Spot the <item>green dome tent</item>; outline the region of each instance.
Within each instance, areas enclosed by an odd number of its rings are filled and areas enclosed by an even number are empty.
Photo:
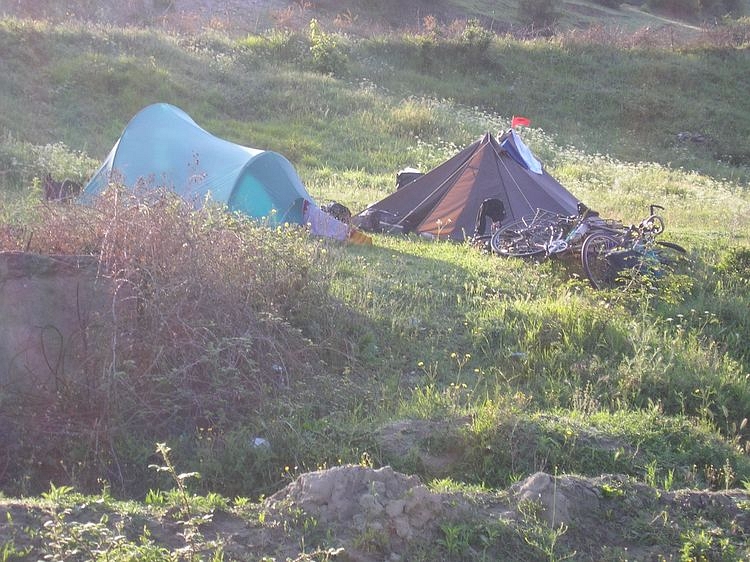
[[[165,188],[171,189],[198,207],[209,197],[213,201],[226,205],[230,211],[238,211],[255,218],[265,218],[273,224],[290,223],[313,225],[313,233],[326,235],[341,239],[346,236],[346,225],[323,213],[310,197],[292,165],[284,156],[275,152],[245,147],[216,137],[199,126],[181,109],[165,103],[157,103],[146,107],[133,117],[101,166],[83,190],[82,199],[85,203],[106,189],[112,179],[130,188],[148,189]]]

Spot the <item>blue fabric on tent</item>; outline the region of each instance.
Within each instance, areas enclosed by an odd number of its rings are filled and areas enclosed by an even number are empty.
[[[538,174],[543,174],[542,165],[533,153],[523,141],[515,132],[514,130],[510,130],[510,132],[500,144],[508,153],[511,157],[528,170]]]
[[[291,222],[302,224],[304,203],[312,200],[290,162],[279,153],[246,147],[214,136],[199,126],[183,110],[168,104],[160,103],[146,107],[133,117],[101,166],[83,190],[82,200],[86,201],[103,192],[112,180],[131,188],[147,189],[168,188],[200,207],[208,199],[225,204],[233,211],[239,211],[256,218],[267,218],[273,223]]]

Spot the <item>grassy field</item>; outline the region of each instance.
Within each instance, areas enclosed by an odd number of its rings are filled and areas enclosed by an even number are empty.
[[[0,414],[18,416],[0,484],[5,494],[30,496],[61,486],[141,500],[164,483],[152,469],[155,442],[168,442],[179,469],[202,474],[190,487],[196,493],[253,498],[271,494],[299,473],[345,463],[385,464],[428,481],[441,476],[452,485],[501,489],[538,470],[591,476],[614,472],[663,489],[683,487],[718,490],[750,487],[748,448],[750,305],[750,51],[746,40],[726,43],[727,29],[704,31],[680,45],[663,45],[663,32],[563,33],[549,39],[524,40],[445,27],[361,38],[326,32],[321,57],[307,29],[232,37],[215,30],[193,35],[69,22],[63,24],[4,18],[0,28],[0,229],[3,249],[103,253],[102,238],[110,258],[153,273],[157,284],[144,308],[153,330],[140,335],[140,354],[90,357],[107,381],[92,383],[88,395],[76,387],[49,407],[61,426],[53,436],[34,433],[33,407],[0,402]],[[466,245],[375,234],[373,246],[338,245],[210,215],[189,219],[178,203],[119,224],[117,206],[103,207],[95,221],[85,209],[40,206],[40,179],[47,173],[86,182],[136,111],[157,100],[176,104],[215,135],[249,146],[277,150],[290,159],[318,202],[340,201],[356,212],[395,189],[395,171],[407,165],[429,170],[487,131],[504,130],[514,114],[529,116],[533,126],[522,134],[555,178],[604,216],[637,223],[652,202],[666,207],[667,237],[689,248],[690,264],[676,275],[610,292],[590,289],[575,265],[554,261],[534,263],[490,257]],[[379,439],[381,428],[398,420],[443,420],[451,429],[431,436],[423,446],[436,455],[460,442],[463,453],[446,474],[435,474],[418,454],[390,454]],[[160,329],[186,319],[177,312],[192,297],[190,327],[174,339]],[[269,348],[290,366],[285,386],[273,382]],[[193,254],[171,241],[201,240]],[[270,453],[252,445],[257,435],[273,443]],[[237,232],[246,243],[237,247],[222,234]],[[149,232],[143,243],[131,234]],[[226,391],[228,379],[240,397]],[[107,414],[108,424],[91,425]]]

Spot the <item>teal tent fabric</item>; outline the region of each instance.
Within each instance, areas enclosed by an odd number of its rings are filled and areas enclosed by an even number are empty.
[[[197,206],[202,205],[207,199],[224,204],[232,211],[238,211],[256,218],[267,218],[272,224],[289,223],[304,224],[306,206],[314,204],[291,163],[279,153],[246,147],[214,136],[202,128],[182,110],[170,104],[160,103],[146,107],[133,117],[101,166],[83,190],[82,198],[84,202],[103,192],[112,180],[131,188],[149,189],[164,188],[171,189]]]

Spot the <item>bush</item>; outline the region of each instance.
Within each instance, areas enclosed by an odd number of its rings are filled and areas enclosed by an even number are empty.
[[[8,483],[25,481],[28,488],[45,489],[50,480],[70,482],[84,490],[94,489],[100,476],[125,493],[143,492],[145,453],[158,441],[176,442],[176,454],[193,448],[199,428],[219,435],[239,426],[254,415],[268,398],[284,392],[297,379],[325,369],[321,352],[307,336],[312,303],[319,314],[327,305],[327,280],[322,267],[321,248],[297,228],[270,228],[211,207],[198,211],[169,193],[145,203],[118,189],[113,189],[92,206],[40,205],[34,221],[13,242],[13,231],[0,229],[0,250],[26,245],[29,252],[98,256],[99,279],[109,289],[108,306],[82,321],[78,363],[55,375],[56,392],[11,398],[0,395],[0,419],[8,420],[0,446],[12,453],[2,475]],[[328,340],[327,350],[336,344]]]
[[[486,53],[491,43],[493,36],[491,32],[482,27],[477,19],[471,19],[466,22],[466,25],[460,37],[460,44],[463,48],[468,63],[470,64],[479,62],[486,57]]]
[[[11,134],[7,133],[0,139],[0,169],[4,172],[0,177],[7,188],[22,189],[32,186],[34,179],[41,179],[49,173],[57,180],[69,179],[81,183],[86,182],[98,165],[96,161],[79,152],[71,150],[63,143],[56,143],[39,146],[16,139]]]
[[[346,56],[338,42],[335,35],[324,32],[321,28],[317,20],[311,19],[309,29],[310,51],[312,58],[313,66],[317,71],[328,74],[341,73],[346,63]]]
[[[463,73],[473,72],[477,71],[478,67],[497,66],[497,64],[490,60],[487,53],[494,37],[493,33],[482,26],[478,20],[474,19],[453,21],[448,27],[440,26],[434,17],[429,16],[424,19],[422,32],[418,34],[410,34],[405,37],[405,42],[415,44],[418,57],[417,65],[421,72],[430,72],[436,70],[443,72],[448,69],[453,69]]]

